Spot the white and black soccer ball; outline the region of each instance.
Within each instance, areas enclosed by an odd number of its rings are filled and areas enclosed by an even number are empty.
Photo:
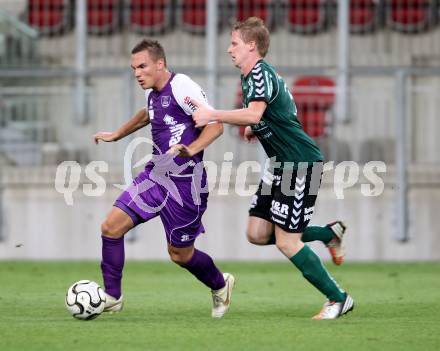
[[[74,283],[67,291],[65,300],[65,304],[68,310],[72,315],[75,318],[83,320],[90,320],[96,318],[103,312],[106,300],[105,294],[103,290],[96,282],[88,280],[81,280]]]

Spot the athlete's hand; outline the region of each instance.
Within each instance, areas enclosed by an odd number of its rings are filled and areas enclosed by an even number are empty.
[[[244,132],[243,136],[245,141],[249,143],[254,142],[256,142],[257,138],[253,132],[250,126],[247,126],[244,131]]]
[[[181,144],[176,144],[172,146],[171,146],[169,150],[165,153],[175,156],[186,157],[191,157],[195,154],[194,153],[188,146]]]
[[[191,102],[195,107],[196,108],[192,115],[193,119],[195,123],[196,127],[202,127],[208,124],[209,123],[214,121],[213,110],[199,103],[198,101],[191,99]]]
[[[95,134],[94,133],[93,137],[96,144],[98,144],[100,140],[106,142],[112,142],[117,140],[118,139],[116,134],[113,132],[99,132]]]

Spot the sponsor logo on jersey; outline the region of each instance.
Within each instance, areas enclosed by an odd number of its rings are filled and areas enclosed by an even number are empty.
[[[289,206],[287,204],[283,204],[277,201],[273,200],[272,199],[272,203],[271,212],[272,214],[285,219],[287,218],[289,210]]]
[[[176,144],[180,142],[182,135],[186,128],[184,124],[177,124],[175,125],[170,127],[171,137],[169,142],[169,146],[175,145]]]
[[[189,107],[192,112],[194,112],[196,110],[196,106],[191,102],[191,98],[188,96],[187,95],[184,99],[184,103]]]
[[[164,123],[169,126],[169,128],[171,135],[169,142],[169,146],[171,146],[179,143],[181,139],[182,135],[186,128],[185,124],[181,123],[182,124],[178,124],[173,117],[167,114],[166,114],[163,119]]]
[[[167,114],[166,113],[163,119],[163,121],[166,123],[164,124],[171,125],[175,125],[177,122],[173,119],[175,118]]]

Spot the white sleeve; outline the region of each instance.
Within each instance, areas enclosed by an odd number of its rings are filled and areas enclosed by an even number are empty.
[[[145,102],[146,108],[148,111],[148,101],[149,95],[151,91],[151,89],[146,89],[144,93],[145,93]]]
[[[171,82],[172,93],[180,107],[184,110],[187,115],[192,115],[193,111],[195,110],[195,106],[191,103],[191,99],[196,101],[206,106],[211,107],[208,102],[206,95],[202,88],[190,78],[186,75],[182,74],[177,74]]]

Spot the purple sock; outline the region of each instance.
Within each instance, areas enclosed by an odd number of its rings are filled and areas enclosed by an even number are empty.
[[[226,285],[222,274],[215,265],[211,257],[207,254],[194,248],[194,253],[192,257],[186,264],[182,264],[181,266],[186,269],[190,272],[199,280],[207,286],[213,290],[217,290],[222,288]]]
[[[124,265],[125,258],[124,243],[124,237],[116,239],[102,236],[102,258],[101,267],[104,283],[106,293],[117,299],[121,296],[121,288],[122,272]]]

